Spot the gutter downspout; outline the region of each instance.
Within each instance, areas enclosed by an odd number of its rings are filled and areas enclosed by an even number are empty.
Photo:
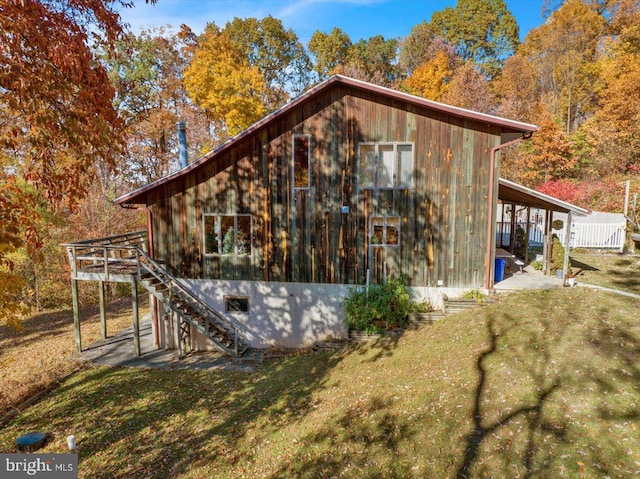
[[[527,133],[521,137],[496,146],[491,149],[490,156],[490,178],[489,201],[489,208],[487,234],[487,249],[485,267],[485,286],[488,291],[493,292],[493,288],[494,284],[491,280],[491,268],[494,249],[493,245],[494,243],[493,232],[495,227],[494,222],[495,182],[495,173],[496,153],[503,148],[519,143],[532,137],[532,133]]]

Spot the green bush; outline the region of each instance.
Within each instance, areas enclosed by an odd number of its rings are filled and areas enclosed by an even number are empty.
[[[461,296],[462,299],[468,299],[477,301],[478,303],[482,303],[487,297],[483,292],[477,289],[472,289],[474,290],[469,290],[464,292]]]
[[[553,234],[553,239],[551,260],[550,269],[553,274],[557,269],[562,269],[564,264],[565,249],[557,236]],[[568,268],[570,271],[571,267],[569,262]]]
[[[380,328],[379,323],[384,323],[384,329],[391,329],[405,327],[408,323],[408,315],[411,309],[410,295],[402,277],[392,276],[387,278],[384,284],[370,285],[368,289],[351,289],[349,295],[342,301],[346,314],[347,324],[350,329],[369,332],[377,332]]]
[[[541,271],[543,267],[543,265],[542,261],[534,260],[529,264],[536,270],[539,271]]]

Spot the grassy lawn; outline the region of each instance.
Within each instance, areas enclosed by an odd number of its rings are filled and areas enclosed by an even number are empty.
[[[630,292],[640,294],[640,256],[626,255],[611,253],[601,254],[595,253],[591,253],[585,250],[571,251],[571,260],[573,272],[578,272],[578,281]]]
[[[73,324],[73,313],[67,310],[41,312],[22,321],[24,331],[19,332],[0,324],[0,411],[0,416],[30,396],[48,387],[78,367],[77,363],[69,359],[75,351],[75,332]],[[107,331],[109,335],[132,325],[131,300],[117,300],[107,304]],[[87,307],[80,312],[83,348],[100,338],[100,316],[98,307]]]
[[[560,289],[524,292],[502,297],[499,304],[460,314],[406,333],[399,338],[350,347],[338,353],[317,353],[269,361],[254,373],[91,368],[75,375],[0,431],[0,451],[11,451],[15,437],[27,431],[42,430],[54,435],[45,451],[65,452],[67,434],[75,434],[79,444],[80,478],[296,478],[553,477],[627,477],[640,474],[640,325],[637,319],[640,300],[579,288]]]

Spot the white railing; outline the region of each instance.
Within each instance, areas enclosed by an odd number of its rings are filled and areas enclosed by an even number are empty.
[[[605,249],[616,250],[623,253],[626,236],[626,223],[577,223],[573,222],[571,228],[571,234],[569,244],[571,248],[582,248]],[[506,245],[510,245],[511,224],[506,222],[502,223],[498,221],[496,232],[496,241],[499,246]],[[542,246],[544,235],[543,226],[533,222],[530,224],[529,239],[529,246]],[[560,230],[552,230],[552,233],[558,236],[559,240],[564,244],[565,240],[565,231],[564,228]],[[520,221],[517,225],[526,230],[526,223]]]
[[[599,224],[595,223],[591,224],[587,223],[573,223],[571,227],[570,241],[569,242],[571,248],[577,248],[612,249],[623,253],[626,236],[626,223],[609,223]],[[558,235],[560,241],[564,243],[565,230],[558,231],[554,230],[554,233]]]

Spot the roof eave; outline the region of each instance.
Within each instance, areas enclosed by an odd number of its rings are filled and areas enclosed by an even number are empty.
[[[586,216],[590,214],[590,210],[585,209],[564,201],[526,187],[505,179],[503,178],[499,178],[499,184],[513,189],[521,193],[532,197],[542,202],[551,204],[557,208],[553,211],[559,211],[565,213],[572,212],[570,213],[582,216]]]
[[[340,75],[334,75],[316,85],[243,131],[207,153],[186,167],[115,199],[114,203],[122,206],[147,204],[145,196],[148,192],[161,185],[169,182],[196,169],[211,159],[266,125],[274,119],[284,114],[305,101],[312,96],[336,83],[344,84],[356,87],[445,113],[460,117],[491,124],[517,132],[528,134],[538,130],[537,126],[473,111],[440,103],[391,89]]]

